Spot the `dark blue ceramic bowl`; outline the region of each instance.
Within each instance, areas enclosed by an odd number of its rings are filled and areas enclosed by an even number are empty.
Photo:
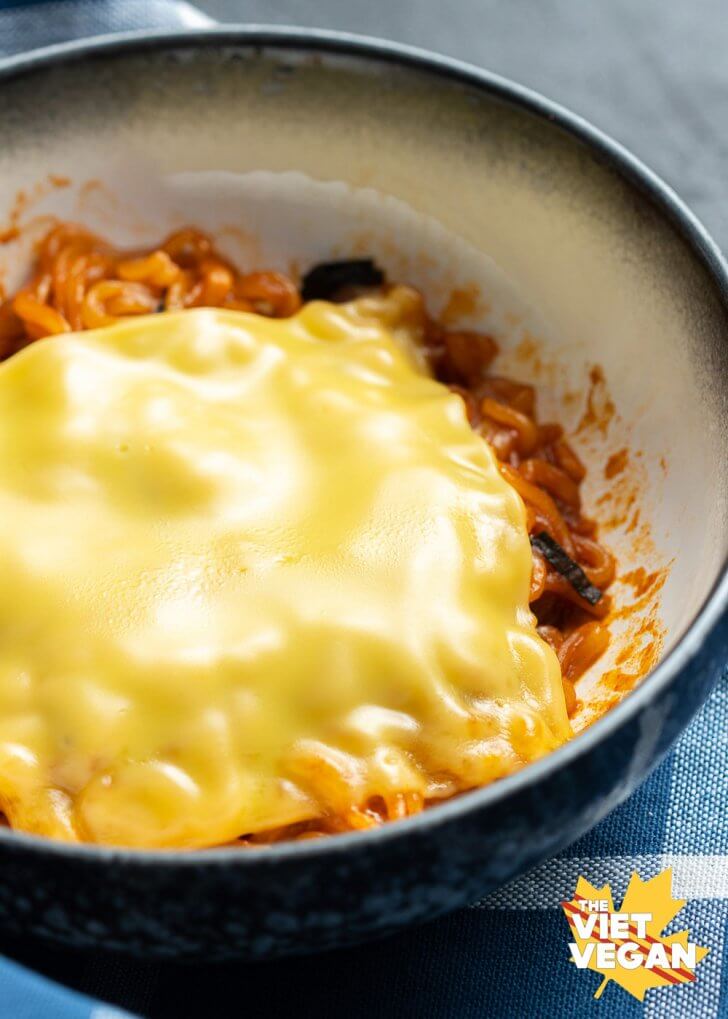
[[[615,398],[641,447],[668,458],[667,480],[648,475],[644,497],[673,568],[662,599],[667,638],[665,656],[636,690],[573,741],[521,773],[382,830],[249,851],[139,852],[64,845],[0,830],[0,921],[4,929],[72,944],[183,958],[261,957],[318,950],[380,935],[468,903],[564,848],[627,797],[660,759],[706,697],[728,656],[726,548],[728,509],[728,281],[725,264],[704,229],[666,186],[624,150],[576,117],[529,91],[471,67],[398,46],[325,33],[263,29],[225,29],[187,36],[134,36],[56,48],[10,61],[0,72],[0,180],[7,204],[17,188],[50,173],[120,179],[131,166],[145,175],[225,171],[229,176],[263,169],[295,185],[292,170],[320,183],[337,181],[406,203],[412,213],[492,258],[553,326],[568,348],[604,365]],[[332,223],[343,207],[334,187],[331,214]],[[448,249],[433,245],[431,259],[445,258]]]

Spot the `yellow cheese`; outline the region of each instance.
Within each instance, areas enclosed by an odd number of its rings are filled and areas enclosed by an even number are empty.
[[[409,790],[431,799],[502,777],[570,736],[557,659],[537,634],[528,605],[531,556],[522,501],[500,476],[488,446],[468,426],[461,400],[427,376],[391,330],[363,306],[315,302],[287,321],[238,312],[197,310],[138,318],[105,329],[38,341],[0,366],[0,805],[16,828],[66,839],[144,847],[190,847],[220,844],[239,836],[363,805],[371,797]]]

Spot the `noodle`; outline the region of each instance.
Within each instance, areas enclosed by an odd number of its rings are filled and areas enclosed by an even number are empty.
[[[211,239],[195,228],[186,228],[173,233],[157,248],[133,252],[116,250],[78,225],[62,223],[49,232],[41,242],[30,282],[0,305],[0,360],[42,337],[83,329],[94,329],[130,316],[202,306],[242,310],[273,317],[292,316],[302,304],[299,289],[289,277],[274,271],[241,272],[214,249]],[[422,339],[433,374],[463,399],[470,424],[491,444],[504,478],[516,489],[525,503],[530,534],[546,532],[583,571],[591,584],[603,593],[616,577],[614,557],[596,540],[596,524],[581,513],[580,485],[587,472],[557,423],[539,423],[536,414],[536,395],[532,386],[488,373],[498,345],[486,334],[463,330],[449,331],[427,318],[421,296],[411,288],[399,287],[403,308],[410,320],[423,322]],[[540,634],[555,650],[561,666],[567,709],[572,715],[578,705],[573,683],[604,653],[610,637],[604,619],[611,609],[608,594],[592,604],[534,549],[530,600]],[[340,814],[240,838],[233,845],[261,845],[285,839],[304,840],[347,830],[362,830],[418,813],[427,805],[418,793],[403,790],[387,797],[377,796]],[[443,776],[443,797],[457,792]]]
[[[596,524],[581,514],[580,485],[587,472],[576,453],[563,437],[563,429],[557,423],[538,423],[534,387],[487,373],[498,348],[489,337],[446,331],[432,322],[426,338],[435,375],[463,398],[471,425],[487,439],[498,458],[503,476],[519,492],[526,506],[529,532],[533,535],[546,531],[583,570],[591,584],[604,592],[615,579],[615,560],[595,538]],[[608,628],[601,622],[610,610],[610,599],[605,593],[594,606],[580,596],[573,586],[534,550],[530,599],[540,634],[559,654],[569,715],[578,707],[573,684],[605,651],[609,640]],[[470,356],[465,356],[463,336],[468,337]]]

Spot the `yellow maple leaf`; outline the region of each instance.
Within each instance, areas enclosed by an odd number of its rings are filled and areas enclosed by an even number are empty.
[[[661,933],[687,903],[672,897],[672,872],[670,867],[650,880],[643,881],[637,873],[633,872],[620,909],[615,911],[610,885],[606,884],[599,890],[583,878],[579,878],[573,899],[562,904],[574,941],[584,958],[591,942],[594,946],[586,964],[587,968],[600,973],[603,979],[594,996],[599,998],[610,981],[615,981],[638,1000],[643,1001],[646,991],[653,987],[678,986],[695,980],[694,971],[683,962],[673,968],[671,946],[677,943],[687,950],[689,935],[688,929],[662,938]],[[630,924],[628,938],[603,937],[598,926],[588,938],[581,935],[575,923],[575,915],[585,919],[590,915],[578,905],[583,900],[606,902],[607,913],[634,914],[649,914],[650,918],[645,924],[644,937],[638,937],[639,930],[635,924]],[[600,966],[595,946],[606,941],[618,948],[627,941],[633,944],[629,954],[642,956],[642,962],[633,969],[617,963],[610,967]],[[650,969],[644,964],[650,951],[662,953],[655,945],[662,945],[668,961],[666,966],[654,963]],[[696,965],[709,953],[709,948],[696,946]]]

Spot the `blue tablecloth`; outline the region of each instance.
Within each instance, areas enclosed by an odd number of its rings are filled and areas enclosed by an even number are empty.
[[[0,959],[0,1019],[113,1019],[119,1007],[146,1018],[221,1015],[323,1017],[402,1016],[559,1019],[565,1016],[624,1017],[639,1016],[681,1019],[728,1016],[728,899],[728,675],[667,760],[628,802],[559,857],[467,910],[377,944],[317,957],[254,965],[237,964],[187,967],[100,955],[84,955],[0,938],[0,950],[26,966]],[[647,879],[670,865],[674,870],[674,895],[689,901],[674,923],[675,930],[688,926],[695,941],[712,948],[693,985],[649,991],[643,1005],[611,985],[599,1001],[592,998],[601,978],[568,962],[568,928],[559,903],[572,894],[579,874],[596,886],[609,882],[619,902],[633,869]],[[0,54],[75,36],[128,27],[201,22],[191,8],[157,0],[56,0],[40,9],[36,3],[9,11],[7,0],[0,0]],[[663,111],[675,156],[673,181],[682,167],[679,138],[690,138],[697,118],[704,123],[710,117],[684,99],[680,110],[657,65],[643,71],[654,76],[657,88],[640,93],[640,109],[654,101]],[[721,186],[704,157],[683,166],[687,181],[699,190],[686,198],[715,202]],[[210,0],[209,9],[223,8],[240,18],[252,15],[231,0]],[[512,12],[489,2],[490,32],[498,12],[506,23]],[[705,82],[705,94],[720,99],[722,78]],[[557,0],[552,6],[560,18],[573,1],[576,25],[576,0]],[[315,24],[316,5],[302,4],[302,19]],[[359,12],[344,27],[377,29],[377,24],[359,25]],[[631,109],[623,108],[624,136],[629,138]],[[425,0],[407,0],[409,9],[421,8]],[[689,175],[702,164],[706,180]],[[627,0],[623,0],[624,31],[628,31]],[[58,981],[89,996],[84,997],[50,981]],[[658,18],[651,40],[665,29]],[[255,20],[265,20],[258,3]],[[573,62],[584,68],[584,53]],[[632,64],[624,76],[638,73]],[[710,149],[718,159],[720,145]],[[561,61],[570,59],[562,47]]]

